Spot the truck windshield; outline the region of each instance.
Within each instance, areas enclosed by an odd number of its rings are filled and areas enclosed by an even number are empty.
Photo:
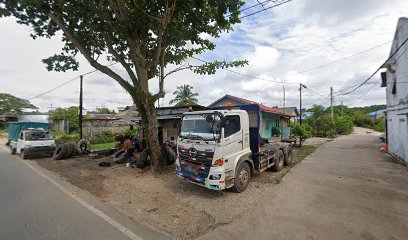
[[[49,132],[26,132],[26,140],[29,141],[34,141],[47,140],[51,140],[53,139]]]
[[[186,115],[183,118],[180,136],[191,139],[216,140],[220,139],[220,134],[221,130],[220,125],[220,116],[215,113],[206,114]]]

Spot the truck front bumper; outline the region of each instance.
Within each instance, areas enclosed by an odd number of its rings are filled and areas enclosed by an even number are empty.
[[[176,173],[175,171],[176,176],[184,179],[195,184],[214,190],[224,190],[226,187],[225,182],[225,178],[224,167],[211,167],[208,177],[206,178],[201,177],[185,171],[179,170],[181,169],[176,169]],[[221,175],[220,179],[216,180],[212,180],[209,178],[213,175],[219,175],[217,174]]]
[[[24,154],[27,155],[38,155],[47,154],[51,154],[55,151],[55,147],[51,146],[37,146],[39,147],[35,147],[25,148],[24,150]]]

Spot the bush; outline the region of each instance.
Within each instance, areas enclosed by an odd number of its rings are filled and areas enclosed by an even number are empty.
[[[111,130],[107,130],[95,135],[90,141],[93,144],[110,143],[115,141],[114,138],[116,134],[116,133]]]
[[[304,140],[310,137],[311,137],[311,127],[306,123],[302,123],[302,125],[299,124],[301,123],[296,123],[291,126],[293,126],[292,133],[296,136],[301,136],[301,139]]]
[[[77,133],[68,134],[62,131],[54,131],[53,133],[52,131],[52,136],[53,136],[55,140],[58,145],[61,144],[72,142],[76,142],[75,143],[79,140],[79,134]]]
[[[353,121],[351,117],[347,116],[337,116],[335,120],[336,126],[336,130],[337,134],[341,134],[344,135],[352,133],[353,129]]]

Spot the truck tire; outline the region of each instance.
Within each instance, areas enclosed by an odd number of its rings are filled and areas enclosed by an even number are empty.
[[[284,154],[282,150],[279,150],[276,154],[275,159],[275,163],[272,167],[272,170],[276,172],[278,172],[282,170],[284,165]]]
[[[236,171],[234,181],[234,185],[232,188],[233,191],[240,193],[244,191],[248,187],[250,180],[251,175],[250,174],[250,167],[247,162],[241,162]]]
[[[90,152],[90,142],[86,139],[82,139],[80,140],[79,140],[77,144],[79,153],[82,154],[86,154]]]
[[[28,157],[24,152],[23,148],[21,151],[21,158],[23,159],[27,159]]]
[[[120,164],[124,163],[126,160],[126,150],[124,149],[122,149],[118,151],[113,155],[113,157],[112,161],[115,163]]]
[[[63,159],[63,157],[65,154],[67,149],[65,149],[67,148],[63,146],[65,145],[60,145],[62,146],[57,147],[54,152],[53,155],[54,160],[59,160]]]
[[[292,162],[293,158],[293,152],[291,148],[290,147],[285,155],[285,159],[284,164],[287,165],[288,165]]]
[[[16,149],[15,148],[11,148],[11,155],[15,155],[16,153]]]

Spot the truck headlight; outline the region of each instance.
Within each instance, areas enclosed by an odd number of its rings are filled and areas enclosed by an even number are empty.
[[[210,180],[220,180],[221,178],[221,174],[215,174],[210,176]]]

